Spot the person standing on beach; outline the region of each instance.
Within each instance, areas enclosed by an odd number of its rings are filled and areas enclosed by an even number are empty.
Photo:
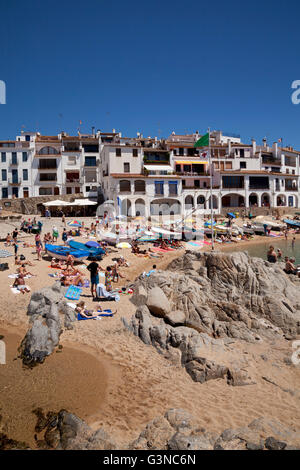
[[[17,228],[16,227],[12,234],[13,241],[16,242],[17,242],[18,232]]]
[[[57,241],[59,235],[58,230],[54,225],[52,233],[52,237],[54,242],[58,242]]]
[[[106,269],[105,274],[105,287],[108,292],[112,291],[112,271],[110,266],[109,265]]]
[[[62,239],[65,245],[67,244],[67,240],[68,238],[66,230],[66,228],[64,228],[63,231],[62,235]]]
[[[296,239],[295,236],[294,236],[292,240],[292,248],[294,248]]]
[[[97,262],[93,261],[87,266],[87,268],[90,272],[91,292],[93,299],[97,297],[97,293],[96,289],[98,284],[99,284],[99,273],[98,275],[100,268],[102,271],[102,269],[98,264]]]

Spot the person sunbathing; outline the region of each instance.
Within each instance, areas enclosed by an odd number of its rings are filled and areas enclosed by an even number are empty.
[[[160,248],[164,250],[168,250],[168,247],[165,241],[166,240],[161,240],[160,247]]]
[[[51,266],[52,268],[61,269],[66,269],[66,267],[62,261],[60,260],[55,259],[57,258],[52,258],[51,262]]]
[[[18,269],[17,267],[17,271],[18,273],[23,275],[24,277],[28,275],[33,276],[37,276],[31,273],[32,272],[27,271],[24,262]]]
[[[31,292],[25,284],[24,278],[23,274],[19,274],[17,278],[15,280],[13,286],[14,287],[21,292],[23,293],[21,294],[25,294],[25,292]]]
[[[82,317],[89,318],[97,317],[102,311],[102,309],[100,305],[98,307],[98,311],[94,311],[86,309],[86,307],[84,301],[81,301],[76,305],[75,312],[81,315]]]

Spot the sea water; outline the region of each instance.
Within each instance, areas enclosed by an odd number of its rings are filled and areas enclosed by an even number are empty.
[[[282,251],[282,261],[284,261],[284,257],[287,256],[292,257],[296,259],[296,264],[300,264],[300,240],[299,238],[295,240],[294,247],[292,244],[292,237],[289,237],[287,240],[283,239],[278,239],[270,237],[263,237],[261,243],[247,244],[247,246],[243,247],[243,242],[239,242],[239,244],[235,244],[227,250],[231,252],[242,251],[247,251],[251,257],[259,257],[267,261],[267,252],[270,246],[274,246],[276,253],[278,248]]]

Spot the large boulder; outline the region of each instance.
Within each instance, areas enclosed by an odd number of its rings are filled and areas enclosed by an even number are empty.
[[[76,316],[74,310],[68,306],[64,298],[66,290],[63,286],[62,288],[59,283],[55,283],[52,287],[45,288],[33,293],[28,307],[27,314],[30,318],[31,327],[26,334],[20,346],[20,352],[24,365],[33,366],[44,361],[47,356],[49,356],[58,345],[60,336],[63,330],[63,326],[69,329],[72,328],[72,322],[76,321]],[[63,322],[61,321],[62,316]]]

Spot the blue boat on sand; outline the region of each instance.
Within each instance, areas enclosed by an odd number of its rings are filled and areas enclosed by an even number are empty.
[[[101,247],[89,246],[86,244],[81,243],[73,240],[69,240],[68,243],[71,248],[75,250],[81,250],[86,252],[87,251],[89,252],[89,256],[100,256],[105,254],[105,252]]]
[[[63,260],[66,260],[68,255],[70,255],[70,254],[78,261],[88,258],[91,254],[91,253],[88,249],[84,250],[73,249],[72,247],[56,245],[49,244],[45,244],[45,248],[47,252],[51,257]]]
[[[284,223],[285,223],[290,226],[296,228],[300,228],[300,221],[287,219],[284,219]]]

